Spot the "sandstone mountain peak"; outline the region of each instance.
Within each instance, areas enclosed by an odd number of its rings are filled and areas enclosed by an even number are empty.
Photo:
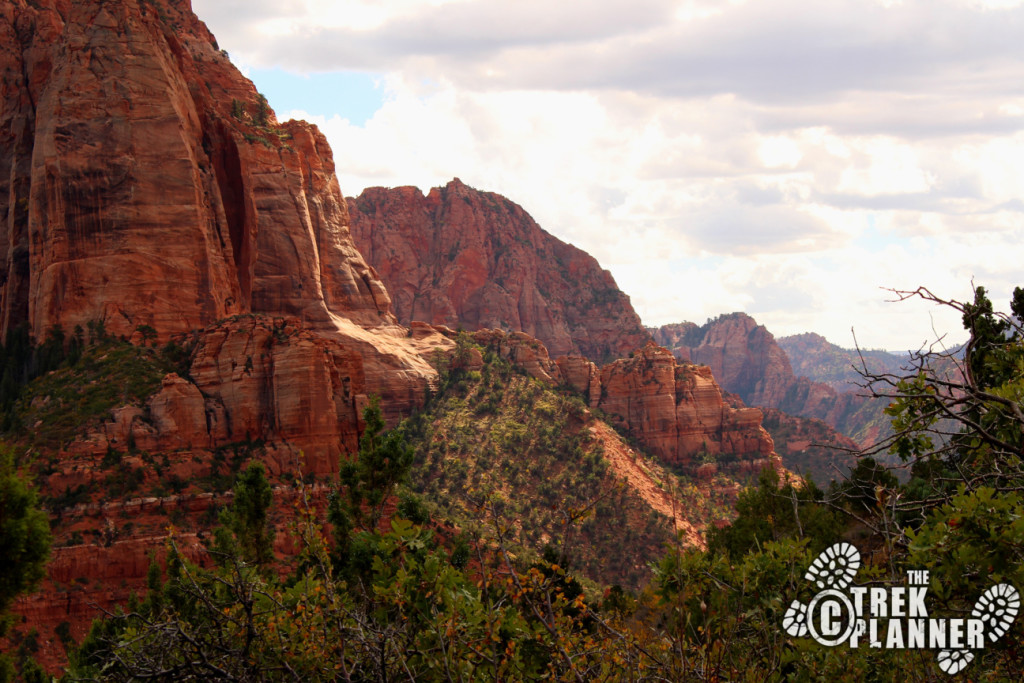
[[[370,264],[379,272],[393,298],[394,311],[401,322],[421,321],[471,329],[494,328],[527,332],[545,344],[553,356],[577,353],[600,362],[624,356],[650,339],[625,294],[620,291],[611,275],[593,257],[547,233],[517,204],[497,194],[473,189],[456,178],[442,188],[433,187],[425,197],[417,188],[369,188],[350,202],[353,238]]]
[[[771,395],[781,381],[793,375],[788,357],[777,345],[772,334],[748,314],[738,312],[722,315],[702,326],[691,323],[666,326],[655,332],[655,339],[674,349],[681,358],[710,367],[713,375],[729,391],[736,393],[749,405],[773,406],[776,397]]]
[[[45,1],[0,4],[0,202],[0,338],[24,324],[38,341],[52,329],[101,328],[116,337],[134,338],[144,330],[160,342],[188,339],[194,356],[188,385],[171,382],[153,409],[182,418],[168,422],[135,415],[91,435],[85,448],[101,451],[137,437],[161,449],[175,443],[210,449],[243,438],[286,443],[285,452],[305,452],[310,471],[336,470],[338,452],[354,450],[361,406],[369,394],[379,394],[391,423],[420,403],[436,373],[391,313],[388,292],[351,241],[347,207],[339,187],[329,143],[315,126],[297,120],[279,124],[268,102],[231,63],[186,0],[122,0],[100,3]],[[173,423],[193,425],[188,434],[176,433]]]

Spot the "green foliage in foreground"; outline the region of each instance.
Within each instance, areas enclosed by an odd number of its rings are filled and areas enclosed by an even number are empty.
[[[217,529],[215,536],[215,552],[222,556],[236,556],[248,564],[259,567],[269,564],[273,559],[273,549],[274,529],[268,526],[268,515],[273,496],[271,486],[266,478],[263,463],[255,462],[238,477],[231,506],[222,510],[220,516],[221,527]]]
[[[387,531],[356,531],[352,546],[361,548],[361,560],[339,566],[331,557],[326,535],[309,506],[299,505],[300,517],[293,530],[303,550],[282,575],[269,573],[235,555],[216,555],[217,565],[204,569],[184,560],[176,539],[170,538],[165,581],[156,567],[149,595],[117,617],[98,623],[73,660],[70,680],[309,680],[524,681],[543,680],[591,681],[934,680],[938,673],[933,652],[830,649],[786,636],[780,626],[785,609],[793,598],[808,599],[808,586],[802,575],[815,554],[797,530],[761,544],[733,563],[725,554],[672,549],[658,562],[653,583],[638,596],[612,591],[601,597],[586,595],[553,552],[536,562],[520,563],[506,550],[511,528],[486,506],[487,534],[469,541],[469,563],[457,561],[456,551],[433,531],[396,516]],[[1001,680],[995,672],[1020,671],[1002,648],[972,670],[976,680]],[[883,578],[878,566],[867,569],[860,580]],[[769,481],[760,493],[769,495]]]
[[[740,498],[738,520],[729,528],[712,533],[708,552],[669,546],[655,563],[653,581],[641,592],[587,592],[572,574],[571,555],[550,549],[537,559],[516,556],[514,542],[521,532],[492,488],[477,499],[478,525],[457,537],[425,522],[423,505],[407,496],[384,529],[374,508],[393,496],[407,466],[406,446],[372,429],[359,457],[369,464],[387,448],[396,467],[378,480],[375,467],[350,467],[329,508],[334,531],[326,532],[312,505],[299,504],[295,534],[301,553],[271,572],[240,550],[215,552],[216,565],[203,569],[185,560],[177,540],[171,537],[164,579],[155,568],[148,597],[100,624],[73,659],[72,680],[167,680],[536,681],[945,681],[934,652],[821,646],[809,638],[790,638],[782,629],[783,616],[793,600],[807,601],[815,591],[803,575],[819,549],[839,538],[856,543],[865,562],[855,580],[861,585],[897,585],[908,569],[930,569],[928,612],[937,617],[968,613],[981,591],[1000,581],[1024,588],[1024,469],[1020,455],[1024,437],[1024,293],[1018,292],[1010,315],[999,316],[979,289],[974,304],[958,304],[972,336],[960,376],[930,374],[927,361],[906,377],[875,377],[889,393],[895,433],[878,448],[903,459],[913,475],[905,486],[874,460],[863,459],[847,481],[823,490],[782,486],[768,475]],[[981,651],[962,676],[971,681],[1016,681],[1024,678],[1024,614],[1003,638]],[[244,512],[240,501],[224,520],[250,520],[222,532],[238,548],[263,516]],[[501,438],[525,441],[535,435],[529,429],[497,429]],[[496,393],[482,404],[499,413],[509,400]],[[243,486],[260,492],[262,472],[255,471]],[[462,391],[481,391],[473,377]],[[455,427],[466,426],[454,411]]]
[[[751,487],[741,492],[736,505],[738,517],[731,525],[708,531],[709,550],[714,554],[722,555],[735,562],[741,561],[746,555],[766,543],[787,538],[805,538],[810,545],[810,550],[816,554],[838,540],[845,525],[841,513],[815,503],[822,500],[824,494],[811,483],[797,488],[790,482],[780,487],[779,477],[774,470],[768,469],[761,474],[758,487]]]
[[[3,559],[0,563],[0,616],[4,613],[16,596],[33,588],[45,576],[45,563],[49,556],[50,540],[49,522],[45,513],[39,509],[37,497],[30,485],[25,473],[18,468],[14,451],[11,447],[0,445],[0,555]]]
[[[16,597],[32,590],[45,575],[45,565],[50,553],[51,537],[48,517],[39,507],[37,497],[24,471],[19,468],[13,448],[0,444],[0,637],[5,636],[11,622],[7,612]],[[0,681],[12,680],[15,674],[15,660],[0,651]],[[19,654],[17,663],[23,679],[32,674],[41,673],[25,652]]]

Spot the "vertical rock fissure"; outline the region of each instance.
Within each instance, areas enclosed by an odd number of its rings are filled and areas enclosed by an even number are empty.
[[[27,106],[23,104],[20,111],[11,114],[10,122],[14,140],[8,148],[10,153],[0,153],[0,162],[7,175],[6,200],[8,204],[3,228],[3,269],[0,279],[0,339],[5,339],[8,331],[29,320],[29,289],[30,267],[28,232],[30,215],[31,169],[30,162],[34,149],[36,108],[36,98],[32,90],[28,62],[19,56],[17,69],[21,79],[20,91],[25,93]],[[34,23],[28,35],[10,25],[10,32],[23,52],[35,29]]]
[[[248,308],[251,302],[252,280],[252,267],[251,241],[246,229],[245,190],[238,147],[230,135],[223,135],[222,144],[214,146],[218,153],[213,158],[214,170],[223,205],[242,300],[243,310]]]

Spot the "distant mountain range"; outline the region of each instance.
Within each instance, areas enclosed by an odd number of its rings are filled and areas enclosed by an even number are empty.
[[[882,350],[846,349],[829,342],[822,336],[813,332],[778,338],[778,346],[787,354],[795,375],[808,378],[814,382],[826,384],[840,392],[854,392],[858,390],[858,383],[863,383],[863,377],[857,370],[862,368],[874,373],[899,373],[908,360],[908,356]]]
[[[862,446],[872,445],[887,433],[889,422],[884,413],[885,403],[862,395],[850,381],[857,376],[852,366],[857,354],[832,345],[818,335],[798,335],[789,344],[796,361],[765,327],[745,313],[729,313],[703,324],[683,323],[649,329],[656,341],[670,349],[679,359],[709,366],[725,390],[737,394],[748,405],[776,409],[793,416],[819,419]],[[872,352],[869,368],[898,371],[900,358],[892,354]],[[814,368],[814,378],[793,370],[797,368]]]

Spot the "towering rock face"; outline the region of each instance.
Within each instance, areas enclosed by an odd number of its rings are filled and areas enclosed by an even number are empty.
[[[68,329],[101,319],[110,333],[130,335],[139,325],[151,325],[164,338],[240,312],[292,315],[328,328],[335,314],[368,326],[390,321],[388,294],[348,238],[348,217],[326,141],[315,127],[299,121],[279,126],[265,101],[228,61],[205,26],[195,18],[187,0],[86,2],[16,0],[0,4],[0,237],[0,261],[6,276],[0,287],[0,335],[26,321],[38,339],[53,324]]]
[[[725,390],[737,394],[746,404],[781,410],[790,415],[819,419],[864,446],[874,443],[884,431],[888,424],[884,413],[885,403],[850,392],[841,392],[829,385],[795,375],[788,356],[769,331],[745,313],[734,313],[721,316],[703,326],[687,323],[666,326],[652,331],[655,340],[669,347],[678,358],[707,365]]]
[[[68,332],[101,320],[107,332],[131,337],[140,326],[152,326],[161,341],[205,327],[193,376],[211,413],[231,425],[222,435],[216,420],[208,421],[209,447],[237,437],[242,424],[252,439],[293,439],[327,457],[353,444],[360,402],[369,393],[381,394],[391,421],[420,401],[435,372],[408,341],[391,312],[387,290],[350,240],[348,211],[338,185],[329,145],[315,126],[295,121],[279,124],[266,101],[232,65],[186,0],[87,2],[0,2],[0,317],[0,336],[25,323],[38,340],[54,325]],[[240,314],[253,314],[304,330],[313,341],[262,348],[268,321],[246,331],[217,323]],[[306,410],[323,408],[340,422],[311,428]],[[308,362],[307,377],[287,369]],[[248,372],[236,376],[222,370],[246,366]]]
[[[370,188],[349,202],[353,237],[360,250],[380,274],[394,300],[394,310],[401,322],[421,321],[471,329],[493,328],[524,332],[540,340],[554,356],[580,354],[599,362],[621,357],[644,345],[649,338],[627,297],[593,257],[545,232],[521,207],[499,195],[474,190],[456,179],[424,196],[417,188]]]

